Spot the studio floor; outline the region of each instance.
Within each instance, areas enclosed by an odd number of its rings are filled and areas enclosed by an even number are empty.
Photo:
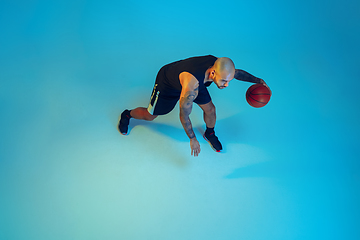
[[[0,2],[0,110],[0,239],[9,240],[151,240],[249,240],[360,239],[360,210],[359,117],[360,113],[358,104],[360,37],[359,3],[355,1],[310,1],[294,2],[257,0],[252,2],[232,1],[145,1],[137,3],[121,1],[19,1]],[[122,111],[140,106],[147,107],[157,72],[164,65],[177,60],[209,54],[219,57],[230,57],[238,68],[264,79],[272,90],[271,101],[264,108],[253,108],[246,102],[245,94],[251,83],[233,80],[227,89],[219,90],[214,85],[208,88],[217,110],[216,133],[225,149],[217,154],[202,137],[205,127],[201,109],[195,105],[190,117],[202,150],[198,157],[191,156],[189,141],[179,119],[179,105],[170,113],[151,122],[131,119],[129,135],[123,136],[117,130],[117,122]]]

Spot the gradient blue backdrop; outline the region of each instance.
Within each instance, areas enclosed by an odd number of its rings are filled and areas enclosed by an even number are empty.
[[[359,119],[359,79],[360,5],[358,1],[281,1],[228,1],[84,1],[6,0],[0,2],[0,124],[0,239],[12,240],[117,239],[198,239],[277,239],[360,239],[360,210]],[[178,119],[178,107],[173,112],[150,123],[132,120],[130,136],[123,137],[116,131],[118,116],[124,109],[147,105],[157,72],[161,66],[172,61],[205,54],[232,57],[236,66],[264,79],[273,91],[272,99],[266,107],[259,109],[252,108],[245,102],[245,93],[250,84],[233,80],[228,89],[218,90],[213,86],[209,88],[219,115],[216,130],[226,150],[221,154],[214,153],[200,135],[204,128],[201,111],[195,107],[191,117],[202,148],[199,158],[191,158],[189,143]]]

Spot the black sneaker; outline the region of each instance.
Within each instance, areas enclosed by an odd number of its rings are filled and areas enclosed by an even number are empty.
[[[121,134],[126,135],[127,135],[128,129],[129,121],[131,117],[130,112],[129,110],[126,110],[122,112],[120,120],[118,124],[118,129]]]
[[[222,146],[220,142],[214,132],[208,133],[205,132],[203,136],[206,141],[208,141],[211,146],[216,152],[220,152],[222,150]]]

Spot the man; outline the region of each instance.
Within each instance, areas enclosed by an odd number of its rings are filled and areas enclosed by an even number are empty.
[[[186,133],[190,140],[191,155],[197,156],[200,152],[200,145],[194,133],[189,116],[192,110],[193,103],[197,103],[204,113],[204,120],[207,128],[204,134],[204,138],[211,144],[212,148],[219,152],[222,150],[222,145],[215,134],[214,129],[216,121],[216,112],[207,88],[211,83],[215,83],[218,88],[222,89],[227,87],[233,78],[244,81],[255,83],[261,83],[267,86],[263,80],[252,75],[242,70],[235,69],[234,64],[231,59],[225,57],[219,58],[210,55],[206,56],[194,57],[174,62],[164,66],[160,70],[157,75],[155,85],[151,96],[150,103],[148,108],[140,107],[130,110],[126,110],[121,114],[121,118],[118,125],[118,128],[121,134],[126,135],[128,131],[128,127],[130,118],[141,119],[151,121],[160,115],[164,115],[171,112],[180,99],[180,120]]]

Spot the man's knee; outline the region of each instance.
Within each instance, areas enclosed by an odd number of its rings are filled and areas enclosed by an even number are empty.
[[[157,116],[158,115],[150,115],[148,119],[146,120],[150,121],[153,121]]]
[[[216,111],[216,109],[213,103],[211,102],[207,104],[203,107],[203,110],[205,113],[211,115],[209,114],[214,114]]]
[[[153,121],[158,115],[153,115],[148,112],[147,113],[145,117],[145,120],[149,121]]]

